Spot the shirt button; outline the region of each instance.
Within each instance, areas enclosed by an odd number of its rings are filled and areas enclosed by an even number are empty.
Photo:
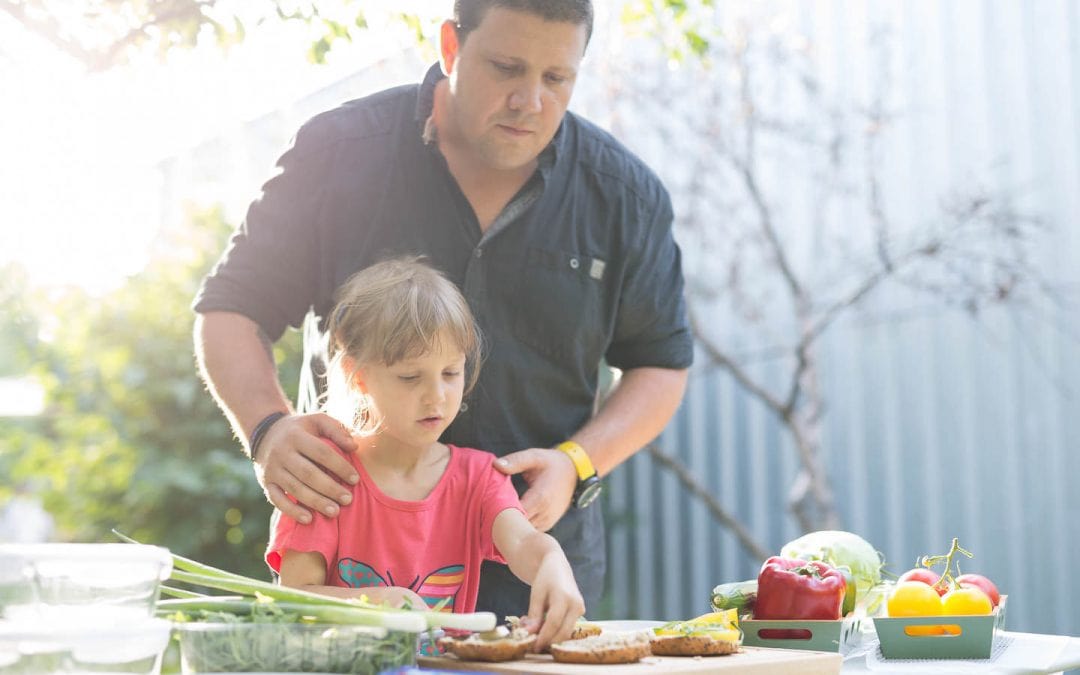
[[[579,260],[575,257],[574,257],[570,259],[569,263],[571,268],[575,270],[579,268],[580,264]]]
[[[474,257],[478,259],[482,257],[482,249],[478,247],[474,251]]]

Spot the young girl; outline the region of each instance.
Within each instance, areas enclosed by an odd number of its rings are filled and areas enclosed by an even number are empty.
[[[281,514],[275,524],[266,557],[285,585],[343,597],[366,595],[370,601],[424,608],[444,603],[444,611],[471,612],[475,609],[482,560],[503,562],[533,589],[525,627],[538,631],[537,648],[568,637],[585,607],[566,557],[556,541],[529,524],[508,476],[495,470],[491,453],[441,444],[438,439],[458,413],[465,392],[477,381],[481,341],[466,302],[454,284],[416,258],[383,261],[356,274],[343,286],[329,324],[330,364],[324,410],[350,428],[360,448],[348,457],[362,477],[352,489],[352,500],[333,520],[317,513],[307,526]]]

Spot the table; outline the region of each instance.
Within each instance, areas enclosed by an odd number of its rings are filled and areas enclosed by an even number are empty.
[[[844,675],[866,673],[909,673],[913,675],[924,673],[946,674],[951,673],[986,673],[1008,675],[1059,673],[1071,669],[1080,668],[1080,638],[1073,637],[1001,631],[1001,636],[1008,641],[1008,647],[991,662],[958,660],[954,661],[941,660],[915,662],[911,661],[875,663],[871,656],[859,655],[849,656],[845,661],[841,671]]]
[[[853,675],[903,673],[910,675],[930,674],[939,675],[957,675],[971,673],[988,673],[992,675],[1041,675],[1061,672],[1072,669],[1080,669],[1080,638],[1074,637],[1005,631],[999,633],[1005,646],[992,662],[971,660],[884,661],[879,662],[864,653],[867,649],[876,648],[876,636],[871,629],[863,634],[863,648],[855,650],[844,659],[840,675]],[[661,623],[654,621],[596,621],[607,630],[640,630],[650,628]],[[614,667],[589,666],[588,669],[601,673],[618,669]],[[429,659],[421,666],[436,667],[439,662]]]

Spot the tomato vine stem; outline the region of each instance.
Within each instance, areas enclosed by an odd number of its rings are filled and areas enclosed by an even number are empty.
[[[944,555],[922,556],[918,564],[929,569],[943,562],[945,563],[944,569],[934,587],[948,590],[957,586],[955,576],[960,576],[959,559],[956,560],[956,575],[954,576],[951,569],[957,552],[970,559],[974,557],[972,553],[962,548],[959,544],[958,538],[953,537],[949,552]]]

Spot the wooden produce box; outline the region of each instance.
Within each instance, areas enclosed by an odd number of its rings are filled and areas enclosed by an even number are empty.
[[[530,654],[523,660],[495,663],[463,661],[451,656],[439,657],[418,657],[418,664],[425,668],[504,674],[615,675],[685,673],[734,673],[750,675],[764,675],[778,673],[797,675],[836,675],[841,672],[842,658],[839,654],[788,649],[774,649],[743,646],[739,653],[725,656],[695,657],[648,657],[637,663],[621,665],[585,665],[558,663],[549,655]]]

